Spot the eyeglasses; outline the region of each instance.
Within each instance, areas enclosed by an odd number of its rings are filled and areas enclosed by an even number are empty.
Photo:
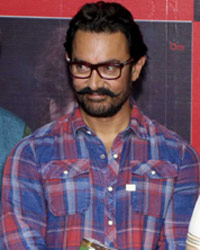
[[[120,78],[122,69],[125,66],[133,62],[134,60],[135,59],[131,58],[124,62],[109,62],[105,63],[93,64],[87,62],[71,61],[71,59],[67,59],[67,64],[68,62],[70,72],[72,76],[72,77],[80,79],[86,79],[91,77],[93,70],[96,70],[100,77],[107,80],[114,80]]]

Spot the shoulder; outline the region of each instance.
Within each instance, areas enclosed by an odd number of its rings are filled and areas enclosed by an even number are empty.
[[[165,126],[161,124],[157,121],[150,118],[146,115],[135,105],[134,104],[133,108],[131,120],[131,125],[136,134],[142,138],[152,140],[169,140],[173,141],[177,143],[188,143],[182,139],[179,135]]]
[[[199,165],[199,156],[197,152],[191,144],[180,136],[180,135],[173,131],[165,127],[165,126],[154,120],[148,120],[152,121],[150,123],[150,130],[151,138],[155,137],[157,141],[161,146],[163,153],[164,154],[172,156],[177,159],[178,159],[178,155],[180,160],[180,161],[185,164],[193,162],[193,163],[197,162]],[[153,130],[154,132],[151,131]]]
[[[57,120],[47,124],[39,128],[30,135],[21,140],[12,151],[12,156],[17,157],[20,155],[24,158],[31,158],[35,161],[39,163],[50,161],[54,159],[56,153],[54,152],[59,152],[59,148],[62,146],[64,133],[67,138],[66,142],[71,135],[68,128],[69,126],[69,119],[68,115],[66,115]],[[67,131],[65,134],[65,130]]]
[[[161,158],[167,160],[181,164],[183,160],[186,161],[198,162],[199,158],[198,154],[194,148],[190,144],[190,143],[185,140],[175,132],[169,129],[165,126],[143,114],[135,105],[133,108],[134,112],[132,118],[132,126],[137,135],[141,138],[149,141],[149,143],[153,157]]]
[[[39,128],[35,131],[32,134],[32,135],[28,137],[32,140],[43,139],[48,137],[49,138],[53,138],[58,136],[62,136],[64,132],[69,133],[70,133],[70,115],[68,114],[69,115],[65,115],[56,120],[49,123]]]

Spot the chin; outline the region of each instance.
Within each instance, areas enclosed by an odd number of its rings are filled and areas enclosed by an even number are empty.
[[[104,106],[102,105],[94,105],[97,107],[95,107],[92,105],[88,106],[90,105],[81,104],[83,105],[80,105],[80,106],[85,112],[86,113],[89,115],[94,117],[105,118],[111,117],[117,114],[120,110],[122,106],[123,105],[113,106],[105,107],[105,104]]]

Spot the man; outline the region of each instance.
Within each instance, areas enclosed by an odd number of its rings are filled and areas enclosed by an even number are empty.
[[[138,78],[146,60],[147,49],[139,29],[128,10],[116,3],[97,2],[96,4],[86,4],[70,22],[65,44],[67,64],[72,78],[72,86],[78,103],[70,114],[62,117],[57,121],[45,126],[23,141],[14,149],[8,159],[4,175],[3,209],[2,213],[3,249],[66,249],[70,250],[83,249],[95,248],[93,241],[103,243],[109,249],[113,248],[122,250],[143,249],[185,249],[185,242],[187,230],[193,207],[198,195],[199,179],[199,159],[194,149],[185,142],[178,136],[156,122],[151,120],[140,112],[131,97],[131,87]]]

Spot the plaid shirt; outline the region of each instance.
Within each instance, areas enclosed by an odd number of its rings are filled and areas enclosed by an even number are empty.
[[[134,104],[129,126],[115,138],[109,155],[106,154],[106,150],[103,144],[93,131],[89,129],[83,121],[78,106],[74,109],[73,113],[45,126],[20,142],[13,150],[7,161],[3,182],[1,227],[3,236],[1,249],[21,250],[26,249],[57,249],[78,250],[83,237],[95,239],[110,247],[122,250],[149,249],[185,249],[185,242],[188,226],[194,205],[199,193],[199,176],[200,166],[198,157],[195,150],[174,133],[143,115]]]

